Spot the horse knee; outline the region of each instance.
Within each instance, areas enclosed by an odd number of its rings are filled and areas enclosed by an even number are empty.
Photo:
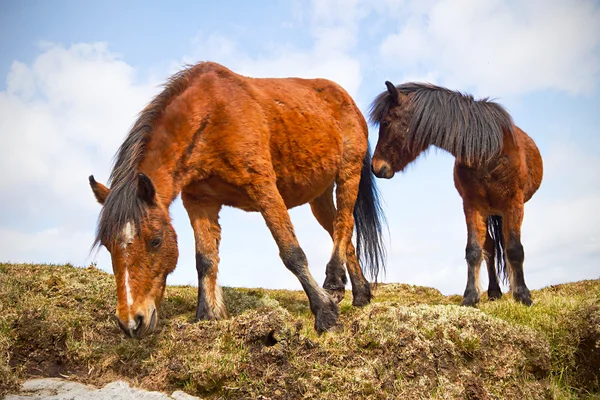
[[[293,247],[281,253],[281,257],[285,266],[293,273],[297,275],[304,272],[306,269],[308,264],[306,256],[303,250],[299,247]]]
[[[467,261],[470,266],[478,263],[481,262],[482,256],[482,247],[477,244],[469,244],[466,248],[466,259]]]
[[[506,253],[507,257],[509,261],[512,265],[518,264],[522,264],[524,260],[524,248],[520,242],[511,242],[507,248]]]

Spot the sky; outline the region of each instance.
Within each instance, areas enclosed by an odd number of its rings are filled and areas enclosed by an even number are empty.
[[[424,81],[499,101],[537,144],[544,160],[544,178],[541,188],[526,205],[522,236],[525,253],[525,279],[531,290],[553,284],[600,278],[600,1],[569,0],[408,0],[136,1],[1,1],[0,7],[0,262],[69,263],[79,266],[95,265],[108,272],[113,271],[108,251],[91,252],[99,209],[86,180],[90,174],[106,184],[113,156],[142,108],[159,92],[161,83],[187,63],[216,61],[238,73],[258,77],[328,78],[344,86],[366,116],[371,100],[385,89],[384,82]],[[386,274],[379,280],[435,287],[445,294],[462,294],[466,284],[466,228],[461,200],[452,182],[453,156],[433,149],[391,180],[378,180],[389,228],[385,241],[388,252]],[[260,215],[226,207],[221,213],[222,236],[219,281],[222,286],[300,289],[300,284],[279,259],[278,250]],[[305,205],[289,211],[312,274],[321,284],[333,244]],[[179,199],[170,208],[178,238],[180,255],[177,269],[168,277],[168,284],[197,284],[193,232]],[[377,127],[369,127],[372,148],[377,142]],[[487,276],[482,272],[482,284],[486,286]]]

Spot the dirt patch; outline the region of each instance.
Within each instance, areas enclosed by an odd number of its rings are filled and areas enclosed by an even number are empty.
[[[577,373],[577,386],[583,388],[590,392],[596,392],[600,390],[600,301],[590,306],[584,308],[581,312],[582,316],[581,320],[585,321],[580,338],[580,341],[575,354],[576,358],[576,365],[579,367]]]

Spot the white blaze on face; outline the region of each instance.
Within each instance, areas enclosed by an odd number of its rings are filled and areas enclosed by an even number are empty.
[[[133,242],[135,235],[135,229],[134,225],[130,222],[127,222],[127,223],[123,229],[122,234],[122,240],[121,247],[125,250],[129,244],[133,243]]]
[[[125,279],[126,297],[128,306],[130,307],[133,305],[133,301],[132,297],[131,290],[129,282],[129,274],[127,268],[125,270]]]
[[[133,243],[135,235],[135,227],[131,222],[127,222],[122,232],[122,238],[121,247],[123,248],[124,258],[126,261],[127,257],[127,253],[126,249],[129,244]],[[126,294],[127,303],[130,308],[133,304],[133,301],[129,279],[129,273],[127,267],[125,267],[125,274],[124,274]],[[131,320],[130,324],[134,322]]]

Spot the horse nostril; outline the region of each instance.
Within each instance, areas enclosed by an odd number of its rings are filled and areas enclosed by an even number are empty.
[[[128,327],[124,324],[121,321],[118,317],[115,317],[116,320],[118,324],[121,329],[128,337],[132,337],[132,334]]]
[[[378,178],[382,178],[386,177],[388,169],[386,165],[384,164],[383,164],[376,170],[373,166],[372,168],[373,172]]]
[[[134,334],[138,334],[141,329],[143,328],[144,324],[143,325],[144,320],[144,316],[141,314],[136,314],[135,319],[135,327],[133,330]]]

